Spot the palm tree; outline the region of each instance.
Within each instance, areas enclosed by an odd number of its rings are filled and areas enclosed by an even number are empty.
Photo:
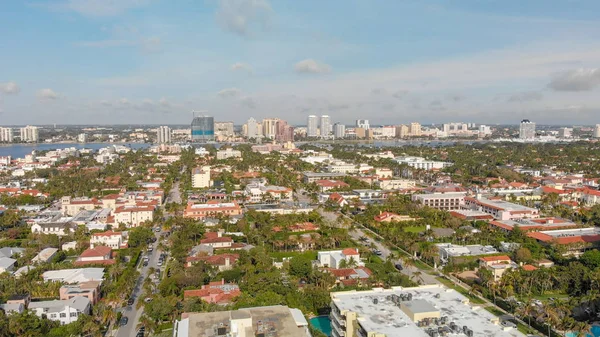
[[[419,270],[412,272],[411,278],[418,283],[423,283],[424,279],[423,281],[422,272]]]

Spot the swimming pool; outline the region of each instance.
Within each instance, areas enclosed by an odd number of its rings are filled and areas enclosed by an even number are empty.
[[[588,334],[587,337],[600,337],[600,326],[592,326],[591,330],[592,334]],[[566,337],[576,337],[579,335],[575,332],[570,332],[566,334]]]
[[[327,316],[318,316],[310,319],[310,324],[315,328],[324,333],[325,335],[330,336],[332,331],[330,318]]]

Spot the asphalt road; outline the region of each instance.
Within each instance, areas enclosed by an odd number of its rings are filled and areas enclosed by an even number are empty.
[[[143,306],[136,310],[138,302],[145,300],[138,297],[142,292],[142,288],[143,282],[147,275],[149,268],[153,267],[158,270],[158,260],[161,252],[157,248],[160,237],[162,233],[154,233],[158,240],[150,246],[153,246],[153,251],[149,258],[148,266],[139,268],[140,276],[137,281],[132,296],[136,299],[133,305],[126,308],[123,312],[123,317],[128,317],[129,320],[127,325],[120,327],[116,335],[118,337],[135,337],[138,331],[137,326],[140,318],[143,312]],[[120,325],[120,322],[116,323]]]
[[[425,272],[414,266],[403,266],[402,273],[406,275],[414,281],[419,282],[423,284],[436,284],[441,283],[436,280],[434,276],[430,275]],[[349,232],[350,236],[356,241],[360,243],[359,238],[363,237],[367,238],[367,245],[374,244],[377,249],[381,251],[382,255],[381,256],[385,261],[392,252],[387,246],[365,234],[362,228],[355,228]],[[401,263],[402,265],[402,260],[395,260],[394,263]],[[414,274],[418,271],[422,272],[419,276]]]

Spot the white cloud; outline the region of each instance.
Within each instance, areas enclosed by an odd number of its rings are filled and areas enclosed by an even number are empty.
[[[62,11],[73,11],[82,15],[99,17],[108,16],[114,16],[122,14],[126,11],[144,6],[148,4],[151,0],[65,0],[48,4],[44,3],[34,3],[35,6],[44,7],[51,10]]]
[[[0,83],[0,92],[4,93],[5,94],[16,94],[20,92],[20,87],[14,82],[7,82],[5,83]]]
[[[313,59],[306,59],[296,63],[295,68],[295,72],[302,73],[311,73],[316,74],[327,73],[331,71],[331,66],[324,63],[319,62]]]
[[[253,68],[249,65],[245,63],[238,62],[231,65],[230,69],[235,72],[236,71],[244,71],[250,74],[254,73],[253,72]]]
[[[46,88],[38,91],[37,95],[39,99],[48,100],[55,100],[59,98],[60,97],[58,93],[57,94],[54,90],[47,88]]]
[[[549,88],[558,91],[589,91],[600,85],[600,69],[586,69],[582,68],[567,71],[557,74],[548,85]]]
[[[127,106],[131,105],[131,101],[130,103],[129,99],[125,98],[121,98],[118,102],[120,105]]]
[[[216,15],[217,20],[219,24],[224,30],[243,36],[251,36],[259,27],[262,31],[268,26],[272,12],[272,8],[267,0],[219,0],[219,6]]]
[[[230,98],[234,98],[240,96],[242,92],[237,88],[226,88],[228,89],[224,89],[218,92],[217,95],[223,98],[229,99]]]

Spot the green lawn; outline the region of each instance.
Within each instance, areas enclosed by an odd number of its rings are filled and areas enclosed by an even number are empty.
[[[472,303],[477,304],[483,304],[486,302],[484,301],[478,297],[471,294],[465,289],[461,287],[456,285],[451,281],[445,278],[441,277],[437,277],[435,278],[447,287],[455,290],[462,294],[464,296],[468,298]]]
[[[413,226],[405,227],[403,230],[406,232],[414,233],[418,233],[422,232],[426,230],[426,226],[424,225],[420,226]]]

